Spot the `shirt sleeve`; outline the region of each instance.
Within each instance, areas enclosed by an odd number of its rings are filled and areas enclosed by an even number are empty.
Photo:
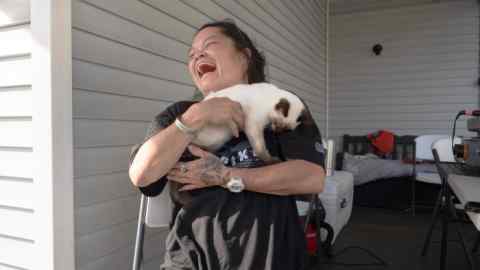
[[[168,107],[161,113],[156,116],[154,120],[150,124],[147,133],[143,142],[132,147],[130,154],[130,166],[132,162],[141,146],[149,139],[155,135],[163,129],[171,125],[179,115],[186,111],[194,102],[189,102],[185,101],[173,104]],[[145,195],[151,197],[156,196],[162,192],[168,180],[167,180],[166,176],[161,177],[161,178],[147,186],[143,187],[139,187],[140,191]]]
[[[308,111],[306,117],[304,120],[295,130],[287,132],[279,133],[277,136],[281,151],[285,159],[299,159],[308,161],[324,167],[325,151],[323,146],[320,132],[309,112]]]

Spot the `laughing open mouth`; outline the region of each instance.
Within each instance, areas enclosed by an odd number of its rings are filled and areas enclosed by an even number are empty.
[[[201,79],[204,75],[208,73],[213,72],[216,70],[216,66],[214,64],[208,63],[201,63],[197,65],[197,73],[199,78]]]

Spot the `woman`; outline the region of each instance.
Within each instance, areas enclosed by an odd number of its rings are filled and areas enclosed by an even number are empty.
[[[239,104],[225,98],[215,98],[202,102],[177,102],[157,116],[144,144],[136,150],[129,172],[132,182],[146,194],[152,196],[162,191],[167,180],[183,184],[183,191],[189,191],[193,199],[186,205],[177,205],[166,242],[165,261],[161,269],[303,269],[305,262],[305,242],[296,210],[294,195],[322,192],[324,176],[323,164],[324,156],[321,145],[321,137],[313,121],[305,121],[293,131],[275,135],[267,128],[265,136],[270,153],[286,158],[287,161],[267,166],[255,156],[244,134],[236,132],[244,127],[244,115]],[[253,83],[265,81],[264,67],[265,61],[246,34],[231,22],[221,21],[203,25],[195,35],[189,54],[189,71],[195,84],[203,95],[240,83]],[[228,125],[237,136],[215,153],[210,153],[190,144],[194,133],[206,125]],[[178,162],[188,160],[188,154],[192,154],[197,159],[187,162]]]

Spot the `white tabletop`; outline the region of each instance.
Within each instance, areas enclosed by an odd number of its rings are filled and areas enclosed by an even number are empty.
[[[463,206],[464,206],[466,202],[471,201],[480,201],[480,177],[473,177],[460,175],[450,174],[448,180],[448,182],[452,190],[460,201]],[[476,228],[480,231],[480,213],[466,212],[472,221]]]

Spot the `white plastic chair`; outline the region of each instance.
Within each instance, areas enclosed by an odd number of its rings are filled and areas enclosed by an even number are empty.
[[[140,203],[138,220],[135,244],[132,270],[140,270],[143,260],[143,251],[145,231],[146,227],[153,228],[167,228],[171,219],[173,203],[171,200],[169,193],[169,184],[167,183],[164,188],[164,191],[160,194],[154,197],[148,197],[142,194],[141,196]]]
[[[417,162],[426,162],[434,163],[434,158],[432,154],[432,146],[434,142],[440,139],[444,138],[448,138],[448,135],[422,135],[415,138],[415,152],[413,169],[412,186],[412,201],[411,199],[412,214],[415,215],[416,197],[415,189],[416,181],[439,185],[441,184],[441,180],[438,173],[430,172],[417,172],[416,166]]]
[[[442,226],[441,253],[439,257],[440,259],[440,269],[446,269],[447,245],[448,239],[449,223],[453,224],[461,244],[468,263],[471,269],[474,270],[473,260],[470,253],[467,248],[466,243],[462,234],[458,223],[458,219],[453,201],[452,193],[447,183],[448,175],[452,172],[452,168],[447,167],[452,165],[456,162],[452,148],[452,137],[439,139],[432,144],[432,152],[438,172],[441,178],[441,188],[434,209],[431,223],[427,232],[422,251],[422,256],[426,256],[429,246],[434,227],[437,223],[441,222]],[[458,144],[461,143],[461,139],[455,136],[454,140],[454,144]]]

